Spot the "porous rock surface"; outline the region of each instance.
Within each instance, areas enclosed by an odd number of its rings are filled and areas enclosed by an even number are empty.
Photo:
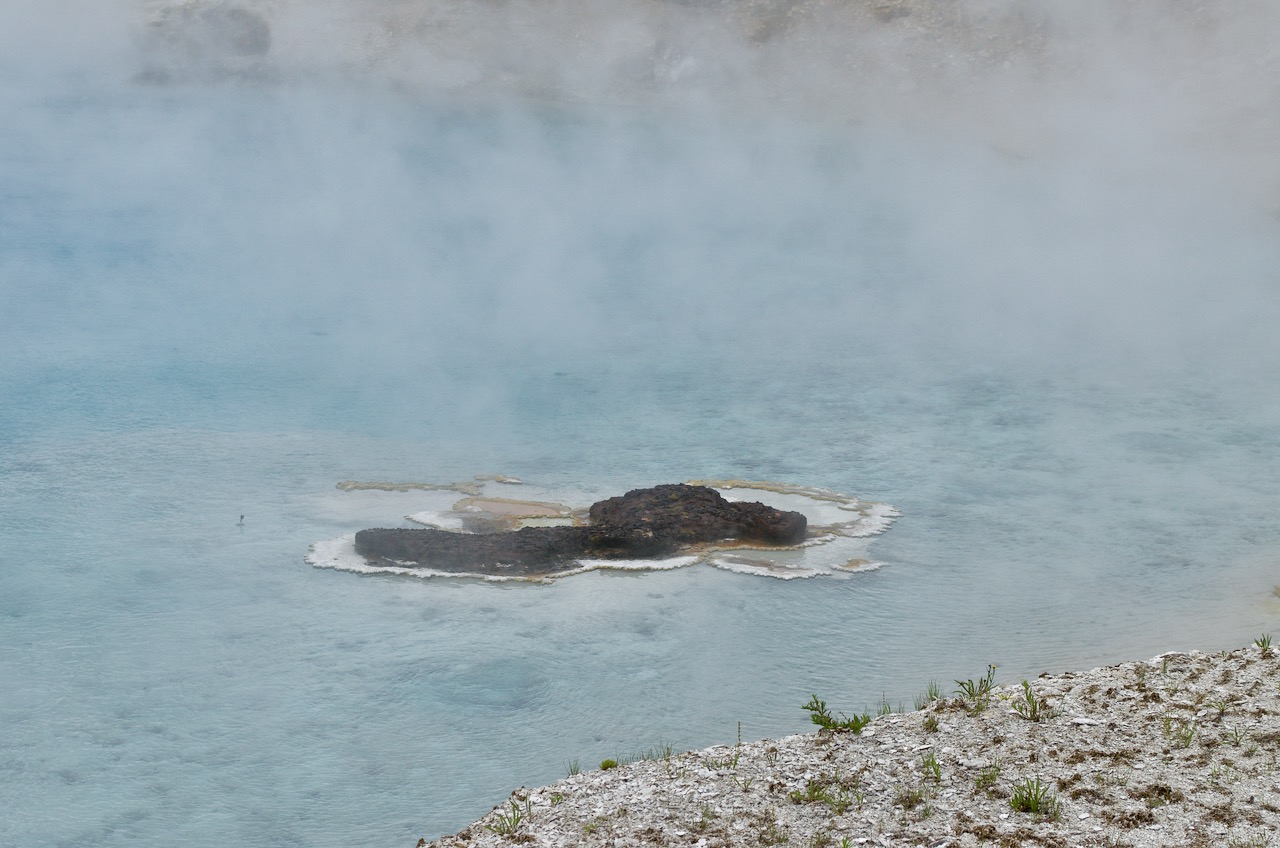
[[[670,484],[634,491],[596,503],[589,509],[593,548],[616,548],[623,556],[651,547],[657,553],[666,553],[686,545],[732,539],[779,545],[794,544],[804,539],[808,522],[801,513],[776,509],[757,502],[729,502],[711,487],[683,484]]]
[[[779,510],[759,503],[729,502],[713,488],[683,484],[670,484],[637,490],[593,504],[589,512],[590,524],[578,527],[528,527],[509,532],[472,534],[432,529],[377,528],[359,531],[355,537],[355,552],[373,561],[429,567],[440,571],[495,574],[505,576],[540,576],[578,568],[578,559],[644,559],[668,556],[690,546],[732,540],[768,545],[792,545],[804,540],[808,524],[802,513]]]
[[[911,713],[881,715],[859,734],[826,731],[678,754],[570,777],[551,786],[519,790],[477,823],[431,844],[435,848],[523,844],[541,846],[849,846],[1162,846],[1263,846],[1275,843],[1280,820],[1280,656],[1256,646],[1219,655],[1171,653],[1146,661],[1040,678],[1029,683],[1041,720],[1024,718],[1028,696],[1020,684],[995,687],[984,709],[961,697],[946,697]],[[1045,813],[1017,811],[1011,801],[1037,780]]]

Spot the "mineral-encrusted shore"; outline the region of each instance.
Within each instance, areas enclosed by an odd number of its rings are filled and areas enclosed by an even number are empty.
[[[1280,651],[1253,646],[1226,654],[1168,653],[1151,660],[1039,678],[1029,683],[1041,720],[1025,718],[1027,695],[1020,683],[995,687],[985,709],[952,694],[917,711],[876,717],[860,734],[826,731],[685,753],[572,776],[551,786],[518,790],[479,822],[431,844],[440,848],[521,844],[555,846],[834,846],[1162,846],[1262,846],[1276,843],[1280,811]],[[1039,787],[1043,813],[1017,811],[1012,804],[1015,794]]]

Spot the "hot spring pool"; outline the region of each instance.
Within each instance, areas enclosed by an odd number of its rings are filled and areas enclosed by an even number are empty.
[[[0,843],[16,845],[405,845],[460,828],[517,788],[665,742],[688,748],[729,741],[805,731],[803,704],[816,692],[839,710],[906,704],[930,682],[973,676],[995,662],[1002,680],[1188,648],[1238,647],[1275,625],[1280,482],[1275,221],[1148,162],[1012,158],[975,144],[864,127],[857,132],[781,120],[743,127],[672,115],[448,104],[356,86],[142,88],[73,84],[5,87],[0,141],[0,398]],[[879,569],[786,582],[699,564],[669,571],[584,573],[545,585],[356,574],[307,565],[311,545],[434,507],[431,492],[362,499],[336,487],[341,480],[460,480],[506,474],[583,503],[640,486],[698,478],[786,481],[893,505],[902,517],[865,547]]]

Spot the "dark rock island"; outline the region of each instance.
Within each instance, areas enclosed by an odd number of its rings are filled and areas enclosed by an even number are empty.
[[[728,541],[781,546],[794,545],[804,540],[808,523],[802,513],[778,510],[760,503],[729,502],[711,487],[670,484],[636,490],[591,505],[588,524],[581,526],[527,527],[512,531],[492,533],[462,533],[436,529],[366,529],[355,534],[355,551],[366,559],[384,564],[419,566],[447,572],[515,576],[537,576],[575,569],[579,559],[646,559],[667,557],[696,545]]]

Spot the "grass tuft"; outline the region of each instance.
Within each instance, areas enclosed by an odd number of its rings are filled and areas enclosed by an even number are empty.
[[[934,781],[936,783],[941,782],[941,767],[933,752],[929,751],[922,756],[921,764],[925,779]]]
[[[958,687],[956,692],[966,702],[968,711],[975,715],[983,711],[987,707],[994,684],[995,665],[989,664],[986,676],[976,681],[972,679],[955,681]]]
[[[1047,818],[1056,819],[1060,816],[1060,802],[1050,792],[1050,787],[1037,777],[1025,779],[1014,785],[1010,805],[1015,811],[1024,813],[1039,814]]]
[[[530,802],[526,800],[522,809],[515,800],[510,800],[510,813],[504,812],[497,813],[497,820],[495,824],[485,825],[486,829],[501,836],[510,836],[515,834],[521,824],[530,817]]]
[[[941,688],[936,680],[931,679],[925,692],[915,696],[913,703],[917,712],[932,704],[942,699],[942,693]]]
[[[926,793],[922,786],[916,786],[899,786],[895,792],[894,801],[895,805],[902,806],[904,810],[911,810],[923,803],[926,799]]]
[[[999,777],[1001,770],[999,763],[993,763],[982,768],[978,776],[975,780],[975,789],[979,791],[990,792],[995,786]]]
[[[1035,722],[1039,722],[1051,718],[1055,715],[1055,711],[1043,697],[1038,697],[1032,692],[1029,682],[1025,679],[1021,683],[1023,690],[1022,699],[1014,703],[1013,708],[1022,718]]]

